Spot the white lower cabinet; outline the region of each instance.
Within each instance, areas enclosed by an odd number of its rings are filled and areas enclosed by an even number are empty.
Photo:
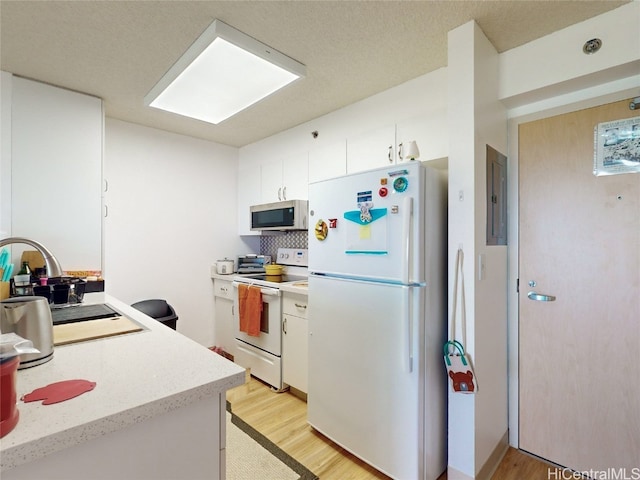
[[[222,280],[217,278],[213,280],[215,301],[214,310],[214,335],[216,346],[220,347],[226,352],[232,355],[236,355],[235,349],[234,320],[233,309],[234,305],[233,298],[233,289],[231,280]]]
[[[283,320],[282,324],[283,334],[283,382],[307,394],[308,386],[308,301],[307,295],[284,292],[283,299]]]

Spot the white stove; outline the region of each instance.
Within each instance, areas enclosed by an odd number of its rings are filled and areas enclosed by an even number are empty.
[[[284,284],[294,283],[307,280],[309,276],[303,275],[294,275],[286,273],[281,275],[254,274],[248,275],[244,275],[240,277],[234,277],[234,281],[237,281],[252,284],[268,286],[277,288]]]
[[[282,381],[282,299],[280,287],[286,284],[293,284],[307,279],[307,249],[288,249],[282,248],[278,250],[277,263],[286,266],[284,275],[270,275],[262,274],[240,275],[235,276],[232,283],[234,287],[234,322],[236,345],[236,351],[235,362],[244,367],[251,369],[251,374],[270,384],[275,391],[280,392],[287,390],[288,386]],[[260,289],[262,301],[262,309],[260,321],[260,331],[258,336],[252,336],[245,332],[240,331],[240,324],[239,291],[242,284],[255,287]]]

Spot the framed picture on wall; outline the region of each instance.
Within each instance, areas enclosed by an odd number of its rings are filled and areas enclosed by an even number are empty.
[[[594,130],[594,168],[593,172],[595,176],[629,173],[640,173],[640,117],[618,120],[598,124]]]

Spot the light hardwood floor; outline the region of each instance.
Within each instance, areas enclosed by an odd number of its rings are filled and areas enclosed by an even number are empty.
[[[271,391],[269,387],[260,381],[248,375],[246,384],[227,391],[227,399],[231,404],[233,412],[317,475],[322,480],[351,480],[390,479],[387,476],[377,471],[312,429],[306,422],[306,402],[297,396],[287,392],[278,394]],[[549,478],[548,473],[549,465],[517,450],[510,448],[493,476],[493,480],[545,480]],[[438,480],[446,480],[446,472]]]

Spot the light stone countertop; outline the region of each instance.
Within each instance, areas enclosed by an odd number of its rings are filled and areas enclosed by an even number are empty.
[[[53,359],[45,364],[18,371],[16,388],[18,398],[40,387],[63,380],[84,379],[98,383],[95,389],[65,402],[44,406],[39,401],[27,403],[18,400],[19,421],[15,429],[0,440],[1,470],[11,468],[159,415],[221,393],[245,382],[245,370],[179,333],[110,296],[103,293],[85,294],[84,304],[107,303],[142,326],[142,331],[112,337],[55,347]]]
[[[308,285],[306,281],[304,282],[297,282],[290,284],[285,284],[280,287],[281,291],[288,293],[293,293],[306,296],[308,295]]]

